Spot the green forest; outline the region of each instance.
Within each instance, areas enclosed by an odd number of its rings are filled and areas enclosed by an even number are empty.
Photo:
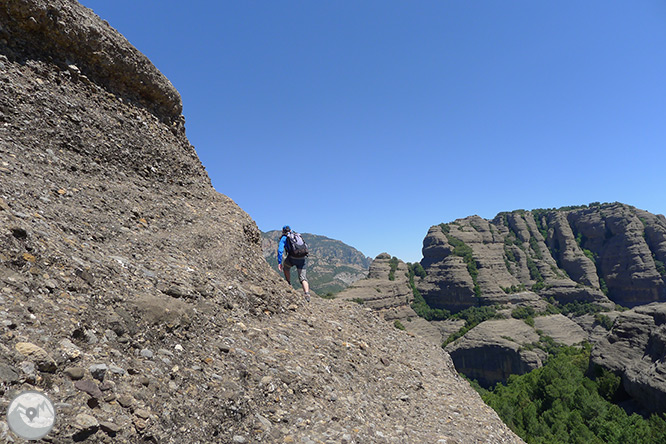
[[[610,372],[597,368],[591,378],[587,376],[591,346],[587,345],[582,348],[572,347],[560,347],[552,353],[546,365],[527,374],[511,376],[506,385],[498,384],[491,390],[485,390],[476,383],[472,384],[488,405],[492,407],[509,427],[529,444],[579,443],[584,444],[661,444],[666,443],[666,417],[654,414],[647,418],[635,413],[629,414],[615,403],[621,398],[620,378]]]

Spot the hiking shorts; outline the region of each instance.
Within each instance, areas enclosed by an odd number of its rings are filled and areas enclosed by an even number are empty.
[[[299,282],[307,281],[306,276],[306,257],[300,258],[296,258],[289,256],[287,256],[283,264],[283,268],[288,271],[292,266],[296,266],[298,272]]]

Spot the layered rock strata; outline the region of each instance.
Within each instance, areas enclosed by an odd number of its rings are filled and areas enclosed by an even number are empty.
[[[441,330],[418,316],[410,306],[414,298],[409,281],[407,264],[397,258],[393,258],[387,253],[382,253],[376,257],[370,266],[367,279],[358,280],[336,297],[357,302],[381,313],[384,319],[395,325],[404,327],[406,331],[425,338],[437,344],[441,344],[443,339]]]
[[[431,227],[423,243],[423,265],[428,275],[417,281],[417,287],[427,302],[435,308],[443,308],[456,312],[473,306],[504,304],[520,304],[538,307],[543,298],[563,304],[571,302],[593,302],[610,307],[615,303],[628,307],[666,300],[666,266],[666,219],[627,205],[617,204],[596,204],[575,209],[520,211],[502,213],[491,221],[474,216]]]
[[[470,378],[476,380],[484,387],[489,388],[498,383],[505,383],[511,374],[523,374],[541,367],[548,355],[538,347],[542,336],[548,336],[558,343],[566,345],[576,345],[588,340],[588,334],[571,320],[561,315],[535,317],[535,325],[531,326],[519,319],[505,319],[485,321],[473,328],[458,340],[448,345],[445,349],[453,359],[456,369]]]

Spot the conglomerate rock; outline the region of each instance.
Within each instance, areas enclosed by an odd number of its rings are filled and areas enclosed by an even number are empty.
[[[161,120],[182,130],[182,102],[178,93],[166,77],[155,68],[147,57],[127,43],[126,39],[107,23],[102,21],[88,10],[79,7],[77,2],[70,0],[1,0],[0,5],[0,18],[3,24],[0,37],[11,42],[9,53],[26,60],[33,59],[48,61],[54,60],[71,66],[70,72],[73,77],[101,85],[110,92],[152,110]]]
[[[423,243],[423,266],[427,273],[425,278],[417,280],[417,288],[431,306],[456,311],[479,305],[511,304],[534,305],[545,299],[564,304],[571,302],[593,302],[612,308],[612,302],[628,307],[666,300],[666,266],[666,219],[624,204],[595,204],[574,209],[519,211],[501,213],[491,221],[474,216],[431,227]]]
[[[594,303],[608,310],[615,310],[615,304],[631,307],[666,301],[666,218],[623,204],[595,204],[583,207],[501,213],[491,221],[474,216],[431,227],[423,243],[425,277],[415,279],[416,287],[430,306],[455,312],[479,306],[495,306],[503,316],[509,317],[515,308],[530,307],[538,314],[545,312],[549,304]],[[641,356],[648,337],[655,343],[660,341],[650,317],[637,308],[634,315],[608,311],[600,318],[592,316],[538,316],[534,318],[536,330],[560,344],[570,345],[585,341],[597,344],[595,363],[622,374],[624,390],[650,410],[662,410],[664,389],[657,364]],[[544,356],[536,356],[532,353],[535,330],[515,319],[485,321],[446,347],[459,371],[487,386],[506,381],[509,375],[527,372],[542,365]],[[625,325],[629,319],[640,320],[612,330],[611,334],[601,325],[604,318]],[[512,325],[527,335],[512,333]]]

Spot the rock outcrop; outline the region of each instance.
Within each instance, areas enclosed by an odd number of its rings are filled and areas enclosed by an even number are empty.
[[[70,0],[45,0],[19,1],[3,0],[0,4],[0,20],[3,25],[0,37],[11,43],[6,54],[25,60],[57,61],[73,78],[102,86],[110,93],[150,110],[164,122],[179,130],[183,130],[182,104],[180,96],[167,78],[155,68],[147,57],[127,43],[126,39],[107,23],[102,21]]]
[[[607,369],[622,377],[622,388],[645,411],[662,413],[666,412],[666,364],[663,360],[666,356],[666,303],[654,303],[623,312],[617,316],[610,334],[598,341],[592,351],[591,358],[592,363]]]
[[[570,345],[580,344],[588,339],[588,334],[571,320],[561,315],[535,317],[535,325],[531,326],[519,319],[505,319],[485,321],[473,328],[460,339],[450,344],[446,348],[454,362],[456,369],[471,379],[475,379],[484,387],[489,388],[498,383],[505,383],[511,374],[523,374],[542,366],[548,355],[538,346],[542,336],[548,336],[559,344]]]
[[[404,327],[407,332],[420,336],[438,345],[442,343],[443,337],[440,329],[418,316],[410,306],[414,298],[409,281],[407,264],[397,258],[393,258],[387,253],[382,253],[376,257],[370,266],[367,278],[358,281],[336,296],[339,298],[354,301],[379,312],[390,323]]]
[[[468,332],[465,336],[446,347],[446,351],[451,355],[457,370],[469,377],[476,380],[484,387],[491,387],[498,382],[505,382],[511,374],[523,374],[542,366],[547,354],[540,349],[528,350],[522,346],[539,342],[539,336],[534,329],[521,320],[513,319],[485,321]]]
[[[0,0],[0,335],[0,392],[3,410],[20,390],[43,390],[56,405],[57,423],[47,438],[51,442],[237,442],[452,442],[521,443],[453,369],[449,356],[441,348],[403,333],[358,304],[314,298],[308,306],[267,264],[261,252],[261,235],[252,219],[231,200],[215,191],[185,134],[178,95],[159,72],[124,39],[89,10],[70,0]],[[16,439],[3,419],[0,423],[0,441]]]
[[[430,306],[456,312],[473,306],[504,304],[519,304],[537,306],[546,298],[564,304],[571,302],[593,302],[610,307],[615,303],[628,307],[666,300],[665,269],[666,253],[666,219],[626,205],[616,203],[581,207],[574,209],[519,211],[499,214],[492,222],[475,216],[431,227],[423,243],[423,265],[428,275],[417,281],[417,287]]]
[[[491,221],[474,216],[431,227],[424,241],[422,263],[427,275],[415,279],[417,288],[431,307],[442,308],[455,312],[478,306],[495,306],[508,318],[515,307],[532,307],[536,313],[545,311],[549,303],[560,305],[576,302],[592,302],[611,310],[617,305],[632,307],[657,301],[666,301],[665,268],[666,219],[624,204],[614,203],[553,210],[516,211],[500,214]],[[570,345],[585,341],[598,343],[596,362],[623,375],[623,384],[630,395],[644,400],[652,411],[663,399],[663,382],[640,356],[647,343],[660,343],[655,334],[659,324],[637,308],[637,314],[631,315],[607,312],[603,315],[608,321],[633,319],[624,330],[615,327],[611,336],[594,316],[535,316],[535,330],[517,320],[497,320],[483,322],[446,348],[459,371],[487,386],[506,381],[508,375],[524,373],[540,366],[544,357],[534,350],[536,330],[559,344]]]
[[[578,234],[582,248],[588,250],[595,256],[599,276],[604,279],[608,290],[608,297],[613,301],[623,306],[630,307],[656,302],[664,302],[666,298],[666,288],[664,281],[666,274],[666,220],[663,215],[656,215],[623,204],[613,204],[599,207],[580,210],[569,214],[568,218]]]
[[[570,346],[576,345],[590,340],[590,334],[580,326],[573,320],[560,314],[546,316],[539,316],[534,318],[535,329],[544,335],[553,339],[555,343]]]
[[[306,233],[302,233],[303,238],[309,247],[310,253],[308,257],[307,274],[311,289],[318,294],[336,293],[346,288],[353,283],[367,276],[369,267],[372,260],[354,248],[340,241],[323,236]],[[277,249],[281,231],[273,231],[262,233],[262,248],[264,256],[269,264],[276,270],[277,264]],[[291,278],[296,287],[300,288],[296,274]]]

